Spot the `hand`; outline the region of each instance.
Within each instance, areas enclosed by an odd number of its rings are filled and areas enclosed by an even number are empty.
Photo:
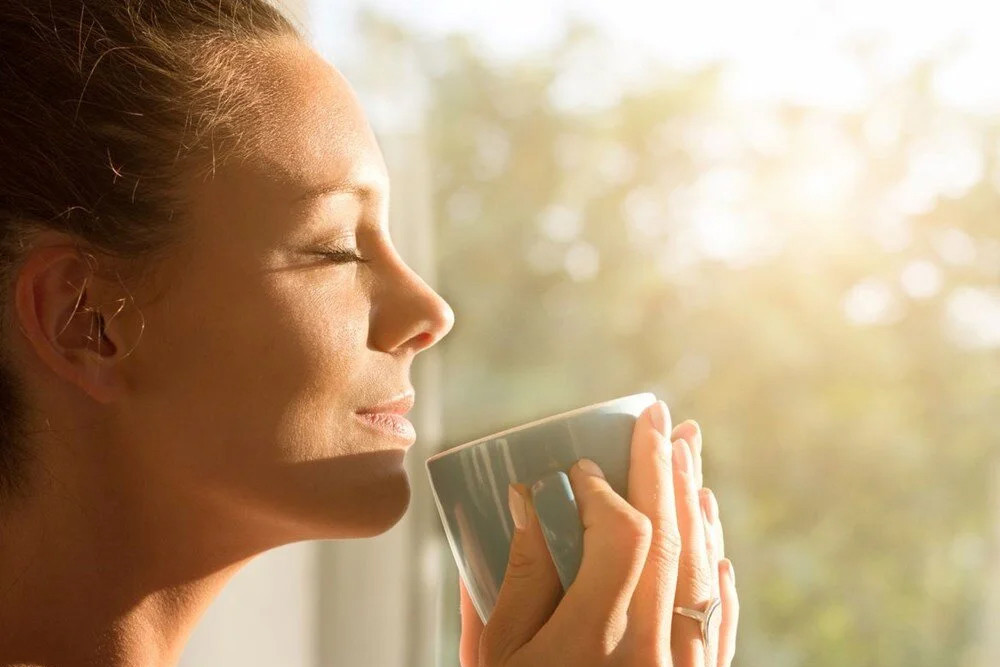
[[[465,588],[461,587],[462,613],[461,663],[463,667],[616,666],[728,667],[734,656],[738,605],[731,563],[724,558],[722,530],[712,492],[701,488],[701,432],[693,421],[679,425],[668,440],[669,418],[665,406],[659,401],[641,414],[632,436],[628,502],[612,490],[600,472],[581,461],[568,472],[584,526],[584,555],[577,577],[564,596],[526,489],[512,486],[512,514],[521,506],[523,519],[513,538],[506,576],[489,623],[483,628]],[[714,596],[722,597],[722,623],[710,644],[718,649],[718,657],[706,654],[698,622],[673,613],[674,605],[700,609]]]

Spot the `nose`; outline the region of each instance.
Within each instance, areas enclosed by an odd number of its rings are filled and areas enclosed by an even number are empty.
[[[410,351],[415,354],[432,346],[445,337],[454,325],[455,315],[450,305],[417,274],[397,256],[392,264],[391,274],[383,276],[371,307],[370,324],[370,345],[375,349],[391,353]]]

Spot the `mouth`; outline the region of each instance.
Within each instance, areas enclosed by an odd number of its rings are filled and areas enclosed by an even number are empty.
[[[360,414],[384,413],[404,415],[412,409],[415,401],[415,395],[413,390],[409,390],[386,401],[378,405],[372,407],[360,408],[356,412]]]
[[[416,432],[412,423],[401,414],[382,412],[354,413],[355,418],[363,425],[369,429],[397,440],[404,443],[408,446],[413,444],[416,439]]]
[[[355,418],[368,429],[402,442],[408,446],[413,444],[416,439],[416,432],[414,426],[404,415],[410,411],[414,404],[414,394],[411,390],[391,400],[373,407],[359,409],[354,414]]]

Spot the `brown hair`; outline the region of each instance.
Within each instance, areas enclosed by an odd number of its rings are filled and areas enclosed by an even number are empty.
[[[0,261],[2,333],[9,332],[11,280],[33,233],[57,229],[107,257],[148,262],[177,238],[183,207],[176,185],[181,174],[215,167],[215,161],[246,145],[240,125],[265,101],[254,98],[254,72],[264,61],[268,40],[299,35],[294,25],[264,0],[0,0]],[[26,456],[25,412],[18,379],[11,366],[7,350],[0,346],[0,500],[21,486]]]

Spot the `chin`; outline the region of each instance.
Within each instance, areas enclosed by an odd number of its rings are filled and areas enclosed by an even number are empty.
[[[411,489],[408,476],[401,467],[397,474],[392,475],[389,479],[383,480],[379,485],[359,508],[353,528],[351,536],[360,538],[376,536],[389,530],[398,523],[405,514],[409,506],[411,497]]]
[[[354,471],[350,475],[326,473],[345,471],[325,471],[321,468],[312,470],[308,481],[299,478],[293,503],[279,510],[295,527],[293,540],[316,539],[343,539],[372,537],[388,531],[403,517],[410,503],[412,489],[401,459],[398,465],[385,465]]]

